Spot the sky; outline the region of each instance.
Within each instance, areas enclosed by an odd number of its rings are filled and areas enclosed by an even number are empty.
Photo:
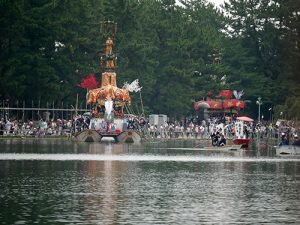
[[[223,1],[228,1],[226,0],[207,0],[205,1],[210,2],[216,5],[217,6],[219,6],[225,2]],[[177,2],[178,2],[178,1],[177,0]]]
[[[208,0],[206,1],[211,2],[218,6],[224,3],[224,0]]]

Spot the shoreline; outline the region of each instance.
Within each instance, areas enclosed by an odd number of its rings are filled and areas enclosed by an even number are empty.
[[[44,136],[40,137],[36,136],[23,136],[17,135],[15,136],[0,136],[0,140],[18,139],[26,140],[27,139],[54,139],[52,140],[57,139],[63,139],[70,140],[70,137],[68,136]]]

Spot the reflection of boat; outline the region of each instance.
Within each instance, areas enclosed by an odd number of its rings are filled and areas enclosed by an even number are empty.
[[[89,129],[87,129],[75,134],[75,138],[80,141],[98,142],[104,139],[112,139],[119,142],[138,142],[141,140],[140,135],[138,132],[132,129],[127,129],[129,124],[134,121],[133,117],[124,116],[124,106],[131,103],[131,99],[129,95],[129,89],[117,87],[117,78],[115,68],[116,68],[117,58],[114,52],[114,43],[115,39],[116,23],[109,21],[103,24],[103,33],[104,33],[109,35],[105,42],[105,47],[101,59],[102,73],[101,86],[97,89],[97,84],[90,87],[82,86],[82,84],[96,83],[88,80],[83,80],[80,86],[89,89],[87,96],[87,103],[92,105],[91,118],[89,124]],[[133,129],[133,125],[128,127]]]
[[[275,147],[276,151],[276,155],[300,155],[300,146],[292,145],[280,145],[282,146],[277,146]]]

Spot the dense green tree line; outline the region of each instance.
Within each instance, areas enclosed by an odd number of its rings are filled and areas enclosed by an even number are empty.
[[[77,92],[83,102],[85,97],[85,90],[79,89],[78,84],[84,75],[95,73],[100,80],[99,54],[102,50],[104,34],[100,33],[100,22],[107,20],[112,20],[118,23],[118,28],[116,40],[118,59],[118,85],[122,86],[125,81],[130,82],[138,78],[142,89],[143,102],[147,113],[164,113],[172,117],[193,114],[193,102],[205,96],[209,89],[216,93],[220,90],[226,88],[245,91],[244,99],[249,100],[246,110],[257,112],[255,101],[260,95],[265,103],[263,110],[273,107],[277,116],[282,110],[288,118],[300,117],[300,69],[299,32],[300,2],[290,0],[230,0],[222,11],[203,0],[181,0],[178,4],[173,0],[79,0],[75,2],[70,0],[1,0],[0,5],[1,20],[0,33],[0,99],[10,99],[10,101],[53,101],[57,104],[63,101],[75,102]],[[132,94],[134,109],[139,108],[139,94]]]

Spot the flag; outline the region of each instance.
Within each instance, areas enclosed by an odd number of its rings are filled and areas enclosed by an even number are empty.
[[[143,88],[139,86],[139,80],[137,79],[135,80],[130,84],[129,85],[126,81],[125,84],[123,85],[123,89],[124,88],[130,92],[138,92]]]
[[[94,74],[91,73],[90,75],[83,78],[78,86],[80,86],[81,88],[90,89],[88,90],[94,89],[98,87],[98,83],[96,79]]]
[[[239,91],[234,90],[233,93],[236,99],[242,99],[240,98],[244,95],[244,91],[243,90],[238,92]]]

